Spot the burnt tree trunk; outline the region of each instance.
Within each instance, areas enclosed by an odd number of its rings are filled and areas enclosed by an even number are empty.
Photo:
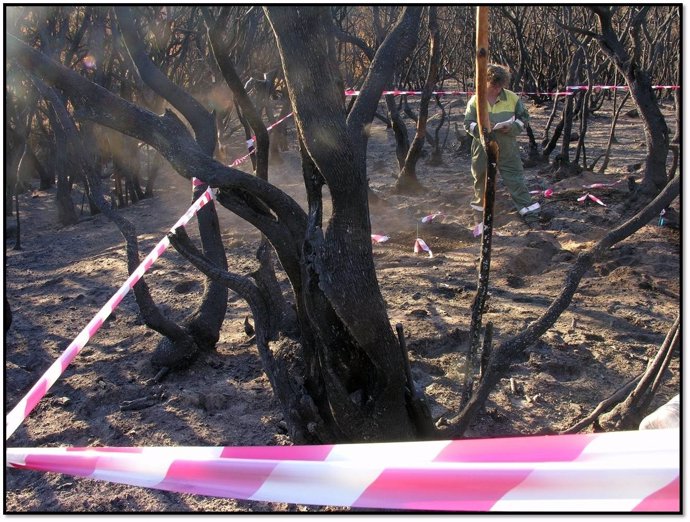
[[[65,165],[82,173],[90,194],[89,199],[106,217],[115,223],[126,242],[126,250],[128,269],[130,274],[136,270],[140,263],[138,244],[135,227],[117,212],[110,208],[105,199],[99,174],[95,168],[94,155],[88,153],[96,149],[85,144],[90,143],[90,138],[79,131],[67,111],[62,101],[55,91],[39,80],[34,79],[34,83],[39,91],[49,104],[51,109],[51,121],[59,148],[63,148]],[[140,309],[146,325],[171,339],[179,346],[187,345],[190,353],[194,348],[194,339],[183,329],[160,313],[152,298],[147,284],[142,276],[133,289],[136,301]],[[88,128],[92,122],[85,122],[84,127]]]
[[[580,154],[582,154],[582,161],[581,165],[585,170],[587,167],[587,159],[585,141],[587,132],[590,107],[590,100],[593,93],[593,87],[594,79],[591,66],[586,54],[583,49],[583,59],[585,64],[585,68],[587,80],[587,89],[581,99],[579,114],[580,120],[579,136],[576,148],[574,163],[580,166]],[[584,48],[588,47],[591,39],[587,38],[579,47]]]
[[[478,369],[477,360],[481,336],[482,319],[489,285],[495,192],[499,147],[493,136],[489,115],[487,96],[487,65],[489,53],[488,44],[488,7],[477,7],[475,75],[477,117],[480,127],[481,142],[487,157],[484,193],[480,261],[477,288],[471,309],[470,338],[464,366],[464,380],[461,399],[462,406],[468,402],[472,394],[474,376]]]
[[[436,94],[435,100],[438,107],[441,111],[441,115],[434,131],[433,145],[431,155],[428,164],[431,166],[443,165],[443,150],[445,143],[441,143],[440,133],[447,120],[450,122],[450,118],[446,113],[446,109],[440,100],[440,96]],[[447,140],[448,131],[445,135]]]
[[[14,189],[15,221],[16,226],[15,229],[15,243],[12,249],[18,251],[22,249],[21,244],[21,229],[20,222],[19,199],[19,194],[20,190],[19,185],[19,176],[17,175],[14,185]],[[25,155],[25,154],[23,151],[19,160],[19,168]],[[22,148],[24,152],[26,149],[26,141]]]
[[[554,160],[553,169],[566,168],[570,166],[570,145],[574,115],[574,104],[577,93],[567,97],[563,113],[563,126],[561,146],[560,152]],[[582,48],[578,48],[573,58],[566,81],[567,85],[576,85],[581,62],[585,56]]]
[[[547,161],[551,153],[555,148],[563,132],[565,121],[564,117],[562,117],[554,130],[553,136],[549,139],[545,139],[545,147],[543,145],[542,158]]]
[[[549,136],[549,132],[557,111],[559,99],[559,95],[555,93],[554,97],[552,109],[546,124],[544,128],[542,141],[541,143],[544,150],[550,142]],[[561,131],[562,129],[562,121],[561,123]],[[555,147],[555,141],[553,146]]]
[[[396,144],[396,157],[398,164],[398,169],[401,170],[404,168],[405,160],[410,147],[410,143],[407,128],[404,121],[401,116],[395,100],[395,96],[388,93],[385,97],[388,115],[394,135]]]
[[[439,44],[439,31],[436,16],[436,6],[430,6],[428,13],[428,25],[430,37],[430,57],[426,80],[422,92],[415,136],[407,152],[403,166],[395,186],[396,191],[402,193],[416,193],[424,190],[416,175],[416,168],[427,134],[427,124],[429,105],[434,87],[437,82],[440,59]]]
[[[642,376],[639,382],[626,399],[617,405],[609,412],[600,417],[600,425],[610,431],[619,431],[636,429],[644,417],[649,413],[648,409],[661,383],[673,355],[678,349],[680,345],[680,315],[669,331],[662,345]]]
[[[625,95],[619,106],[616,108],[617,91],[615,91],[613,99],[613,115],[609,135],[602,165],[598,173],[604,173],[608,167],[611,149],[615,138],[615,130],[621,111],[630,95],[629,90]]]
[[[39,190],[48,190],[55,185],[55,179],[51,172],[46,170],[34,152],[29,142],[27,142],[27,147],[26,151],[28,162],[31,167],[31,171],[37,173],[39,180]]]
[[[13,197],[17,192],[25,190],[20,181],[20,164],[26,150],[29,131],[29,126],[31,115],[29,110],[25,108],[21,110],[16,109],[15,120],[15,128],[11,126],[8,114],[5,126],[5,137],[6,141],[5,156],[5,215],[12,216]]]
[[[240,78],[230,57],[230,51],[229,47],[222,37],[230,12],[229,7],[222,7],[218,17],[214,18],[208,9],[203,10],[204,18],[212,54],[225,81],[233,93],[237,112],[244,127],[248,139],[252,137],[251,130],[256,138],[256,143],[252,145],[254,152],[252,159],[255,175],[260,178],[267,181],[270,155],[270,143],[268,131],[261,118],[261,111],[254,106]],[[279,322],[286,321],[292,316],[288,303],[284,300],[275,274],[274,257],[273,250],[266,236],[262,234],[261,243],[256,254],[261,267],[255,274],[254,278],[258,286],[267,290],[267,300],[271,306],[272,312]],[[287,111],[289,107],[282,109]]]
[[[528,160],[530,166],[538,163],[541,159],[538,146],[532,128],[528,122],[525,126],[526,133],[528,137]]]
[[[658,193],[668,182],[666,174],[666,163],[669,147],[669,130],[653,92],[650,74],[640,65],[640,27],[644,24],[650,5],[642,5],[632,20],[628,31],[633,47],[633,56],[629,54],[614,30],[612,21],[613,13],[611,7],[599,6],[588,6],[598,17],[601,33],[597,40],[601,49],[624,77],[642,119],[647,147],[647,155],[645,161],[645,174],[640,191],[649,197]]]
[[[65,131],[62,130],[62,125],[55,110],[53,102],[51,108],[48,114],[50,123],[53,130],[56,143],[54,161],[57,174],[56,203],[58,208],[58,219],[62,225],[66,226],[74,224],[78,222],[78,215],[71,196],[71,185],[67,174],[70,170],[67,155],[67,144],[65,136]]]
[[[194,131],[196,140],[206,155],[213,157],[216,145],[215,115],[209,113],[192,97],[168,79],[155,65],[147,55],[136,29],[131,8],[123,7],[115,7],[116,16],[128,51],[142,79],[157,94],[170,102],[189,122]],[[184,321],[185,327],[194,338],[198,347],[202,349],[213,349],[220,336],[220,331],[227,307],[228,289],[224,286],[207,278],[201,304],[198,309],[189,314]],[[197,219],[203,252],[217,265],[227,269],[227,262],[220,234],[220,227],[214,203],[210,202],[198,212]],[[193,354],[187,353],[187,345],[178,348],[168,339],[162,339],[152,361],[159,366],[173,366],[182,360],[188,360]],[[208,187],[202,184],[192,187],[192,201],[198,199]]]
[[[305,361],[310,388],[323,391],[314,401],[324,418],[330,417],[330,425],[346,439],[382,440],[405,439],[418,435],[416,423],[409,413],[405,392],[407,383],[403,355],[389,321],[377,282],[371,247],[366,168],[366,135],[363,128],[372,121],[381,92],[390,79],[396,55],[410,52],[415,44],[421,8],[406,8],[398,24],[378,49],[365,84],[346,121],[342,84],[334,57],[330,14],[327,9],[317,8],[297,11],[293,8],[267,7],[266,12],[276,36],[302,149],[305,183],[309,197],[309,209],[302,249],[301,281],[304,287],[297,294],[298,312],[301,324]],[[322,188],[325,184],[330,189],[333,211],[329,222],[322,223]]]

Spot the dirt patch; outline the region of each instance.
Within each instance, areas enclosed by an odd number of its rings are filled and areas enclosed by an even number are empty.
[[[232,294],[217,350],[205,354],[185,371],[173,373],[157,384],[150,358],[159,336],[146,328],[130,293],[9,441],[8,446],[163,446],[284,445],[290,442],[255,346],[244,332],[243,323],[250,309]],[[587,273],[571,305],[551,330],[532,346],[494,391],[467,435],[488,437],[553,432],[570,427],[634,375],[644,369],[679,312],[680,232],[652,221],[633,237],[620,243]],[[392,325],[402,323],[408,341],[413,377],[426,394],[436,423],[456,414],[479,258],[479,240],[471,233],[478,216],[469,206],[471,182],[468,156],[447,151],[442,165],[430,168],[423,159],[418,168],[420,182],[429,190],[423,195],[408,197],[391,194],[396,154],[391,131],[374,121],[369,148],[370,185],[385,201],[372,207],[372,233],[389,235],[390,241],[373,246],[378,275]],[[103,216],[83,217],[76,226],[58,227],[53,190],[20,197],[23,250],[13,251],[11,238],[5,242],[5,290],[14,312],[14,322],[5,337],[5,407],[9,412],[127,277],[123,241],[114,225]],[[610,169],[604,176],[587,173],[555,183],[535,167],[525,171],[530,190],[554,189],[553,197],[537,196],[544,207],[543,228],[531,231],[519,218],[500,182],[497,194],[490,291],[484,322],[493,321],[496,344],[518,333],[543,313],[562,287],[566,272],[577,257],[621,221],[615,206],[627,198],[628,166],[644,159],[643,130],[639,122],[621,121],[616,130],[620,143],[613,150]],[[164,492],[47,473],[6,470],[5,508],[8,512],[109,511],[204,511],[208,512],[331,511],[340,509],[220,499]],[[170,172],[163,174],[156,197],[120,212],[137,227],[143,253],[151,249],[190,204],[191,190],[187,181]],[[145,276],[153,296],[168,316],[179,321],[197,306],[204,284],[203,278],[171,249]],[[224,242],[234,270],[244,273],[254,270],[259,233],[224,209],[219,210]],[[281,167],[272,170],[271,179],[304,204],[299,157],[293,141]],[[654,407],[678,392],[680,365],[675,356]],[[605,131],[587,146],[591,158],[603,151]],[[538,134],[550,112],[534,110],[532,126]],[[424,238],[434,256],[412,252],[416,237]],[[608,205],[576,201],[589,190]],[[444,221],[420,224],[421,217],[438,212],[445,214]],[[610,108],[592,125],[608,130]],[[610,188],[586,189],[583,185],[619,182]],[[673,106],[665,104],[664,113],[671,116]]]

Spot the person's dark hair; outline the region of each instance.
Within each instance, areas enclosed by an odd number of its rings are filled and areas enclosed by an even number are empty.
[[[489,64],[487,68],[487,80],[493,85],[499,85],[504,88],[508,87],[511,78],[511,74],[508,68],[497,64]]]

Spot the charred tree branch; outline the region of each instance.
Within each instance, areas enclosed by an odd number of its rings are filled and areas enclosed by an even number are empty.
[[[668,333],[661,347],[634,389],[626,399],[609,413],[603,416],[601,420],[603,426],[612,430],[619,430],[634,429],[639,425],[661,382],[662,377],[670,362],[673,352],[677,350],[680,343],[680,316],[678,316]]]

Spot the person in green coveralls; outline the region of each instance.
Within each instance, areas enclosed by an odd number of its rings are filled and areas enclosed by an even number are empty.
[[[489,118],[499,150],[499,155],[497,168],[520,216],[530,225],[537,224],[540,207],[539,202],[533,202],[525,183],[520,151],[516,138],[524,129],[529,119],[529,115],[518,95],[506,88],[510,80],[510,73],[505,67],[491,63],[487,68],[487,99],[489,106]],[[475,95],[470,98],[467,106],[464,123],[465,130],[473,137],[471,170],[474,181],[474,198],[471,203],[473,210],[483,211],[483,202],[487,157],[480,140],[480,133]]]

